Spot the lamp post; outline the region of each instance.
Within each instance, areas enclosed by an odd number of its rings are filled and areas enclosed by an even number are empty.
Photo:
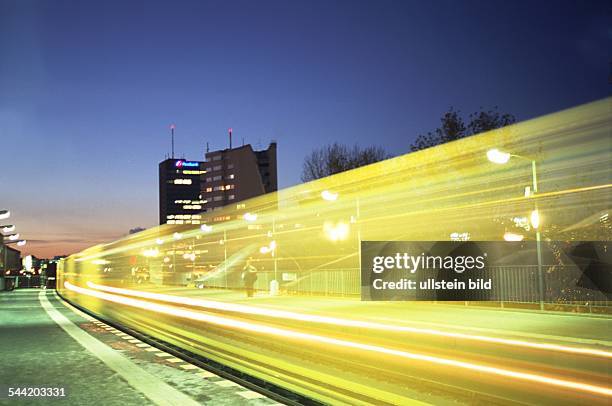
[[[538,286],[539,294],[540,310],[544,310],[544,281],[542,265],[541,240],[540,221],[537,200],[537,198],[534,202],[534,209],[531,214],[530,218],[532,227],[536,229],[536,244],[538,267]],[[497,164],[506,164],[513,157],[525,160],[531,162],[532,186],[532,193],[525,193],[526,197],[534,197],[538,192],[536,160],[522,156],[501,151],[498,149],[492,149],[486,152],[488,160]]]

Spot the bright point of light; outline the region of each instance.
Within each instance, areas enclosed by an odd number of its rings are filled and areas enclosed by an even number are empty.
[[[170,258],[168,257],[164,257],[163,262],[166,263],[170,262]]]
[[[13,232],[15,230],[15,226],[13,225],[6,225],[8,226],[3,226],[2,231],[2,232],[7,233]]]
[[[275,250],[277,245],[275,240],[271,241],[269,246],[270,248],[270,250]]]
[[[156,240],[156,244],[160,245],[164,243],[164,240],[160,238],[157,238]]]
[[[176,240],[180,240],[182,238],[182,234],[178,232],[175,232],[173,235],[173,239]]]
[[[324,225],[323,230],[326,236],[329,240],[334,241],[344,240],[348,237],[349,231],[349,225],[343,222],[339,222],[335,224],[329,222],[325,222]]]
[[[213,229],[213,227],[206,224],[202,224],[200,227],[201,231],[204,232],[211,232]]]
[[[0,220],[6,219],[10,217],[10,211],[8,210],[0,210]]]
[[[329,201],[336,201],[338,197],[338,193],[334,193],[328,190],[325,190],[321,192],[321,196],[324,200]]]
[[[531,213],[530,217],[531,225],[536,229],[538,228],[540,224],[540,220],[539,211],[537,210],[533,210]]]
[[[244,219],[244,220],[252,222],[257,220],[257,214],[248,212],[250,213],[245,213],[243,217]]]
[[[488,160],[494,163],[499,164],[504,164],[508,162],[510,158],[510,154],[505,152],[503,152],[498,149],[492,149],[488,151],[487,152],[487,156]]]
[[[17,242],[17,246],[22,246],[26,245],[27,240],[26,242],[26,240],[22,240]]]
[[[76,286],[66,281],[63,285],[68,289],[83,294],[122,304],[155,312],[203,322],[262,334],[267,334],[287,338],[300,339],[311,342],[316,342],[393,356],[394,357],[458,368],[494,375],[526,381],[534,382],[608,396],[612,396],[612,389],[606,387],[593,385],[535,374],[516,371],[462,361],[393,349],[323,336],[231,319],[227,318],[140,300],[101,292]]]
[[[154,257],[158,256],[159,252],[160,251],[156,248],[152,248],[148,249],[145,249],[143,252],[143,256],[148,257]]]
[[[20,235],[19,233],[15,233],[17,234],[12,234],[8,236],[8,239],[12,241],[14,241],[18,239]]]
[[[262,254],[266,254],[270,252],[270,251],[269,247],[265,246],[262,246],[259,251]]]
[[[525,238],[524,237],[523,235],[509,232],[506,232],[503,237],[505,241],[521,241]]]
[[[33,260],[31,255],[28,255],[24,258],[23,263],[24,267],[26,271],[31,271],[33,263]]]

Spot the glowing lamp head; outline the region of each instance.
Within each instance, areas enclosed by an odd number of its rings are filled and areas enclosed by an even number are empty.
[[[9,218],[10,216],[10,211],[8,210],[0,210],[0,220]]]
[[[15,226],[13,225],[6,225],[2,227],[2,232],[7,233],[13,232],[15,230]]]
[[[8,239],[11,241],[15,241],[19,238],[20,234],[18,233],[14,234],[8,235]]]
[[[176,126],[175,124],[171,124],[170,127],[171,130],[173,130],[177,127]]]
[[[338,193],[334,193],[328,190],[325,190],[321,192],[321,196],[324,200],[329,201],[336,201],[338,198]]]
[[[495,148],[488,151],[487,152],[487,156],[488,160],[494,163],[499,164],[504,164],[508,162],[510,158],[510,153],[503,152],[498,149]]]

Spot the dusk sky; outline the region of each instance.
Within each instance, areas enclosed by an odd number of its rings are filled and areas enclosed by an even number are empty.
[[[523,120],[606,97],[610,89],[610,10],[608,1],[319,1],[170,1],[56,1],[0,0],[0,147],[3,167],[0,176],[0,209],[11,209],[10,221],[29,242],[24,252],[44,257],[68,253],[127,234],[129,228],[155,226],[158,218],[158,164],[170,150],[169,124],[176,123],[176,151],[189,159],[202,159],[207,141],[213,150],[227,147],[227,127],[233,127],[235,140],[265,148],[272,138],[278,141],[279,187],[299,184],[303,157],[316,146],[336,141],[349,144],[379,145],[395,156],[406,153],[415,137],[438,126],[440,116],[452,105],[467,114],[481,107],[496,107]]]

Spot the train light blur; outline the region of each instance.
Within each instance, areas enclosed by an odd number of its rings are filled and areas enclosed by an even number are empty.
[[[509,153],[503,152],[496,148],[488,151],[487,152],[487,156],[488,160],[494,163],[499,164],[504,164],[508,162],[510,158],[511,155]]]
[[[546,376],[538,374],[522,372],[430,355],[399,350],[375,345],[367,344],[297,331],[237,320],[151,302],[114,295],[76,286],[66,281],[63,286],[68,289],[83,294],[109,301],[158,313],[246,331],[311,342],[315,342],[392,356],[401,358],[468,370],[479,373],[496,375],[508,378],[550,385],[564,388],[578,390],[612,397],[612,389],[605,387]]]
[[[412,333],[446,337],[465,340],[470,340],[522,347],[532,348],[578,354],[582,354],[608,358],[612,358],[612,352],[603,350],[583,347],[575,347],[556,344],[495,337],[424,328],[409,326],[388,324],[359,320],[347,319],[281,310],[223,302],[133,290],[102,285],[91,282],[87,282],[88,287],[96,290],[181,305],[185,305],[207,309],[224,311],[306,322],[328,324],[336,326],[351,327],[387,331]]]
[[[159,250],[156,248],[151,248],[149,249],[145,249],[143,252],[143,256],[148,257],[157,257],[159,254]]]
[[[503,237],[505,241],[514,242],[522,241],[524,238],[524,236],[523,235],[510,232],[506,232]]]
[[[198,223],[162,225],[74,254],[59,262],[57,291],[67,299],[103,317],[204,356],[218,357],[218,362],[296,392],[332,404],[394,404],[408,404],[408,392],[422,393],[416,378],[451,387],[444,395],[481,393],[508,402],[536,404],[570,403],[610,400],[607,364],[612,357],[610,347],[599,343],[605,333],[591,326],[605,326],[606,315],[591,316],[577,335],[547,336],[563,330],[570,317],[547,311],[563,306],[607,310],[599,291],[590,292],[586,306],[579,285],[558,301],[559,279],[569,267],[561,264],[554,272],[536,273],[531,254],[528,265],[506,266],[490,263],[490,275],[504,278],[485,306],[423,302],[361,302],[362,241],[514,241],[535,240],[548,250],[558,242],[583,241],[610,241],[607,213],[612,192],[611,146],[606,136],[612,129],[609,111],[610,98],[589,105],[397,157],[199,214]],[[518,159],[529,159],[513,153],[526,151],[536,155],[543,192],[536,189],[537,180]],[[254,297],[248,297],[242,274],[249,257],[257,268]],[[90,262],[97,259],[112,260],[113,272],[105,274]],[[495,166],[485,158],[488,148],[499,147],[492,159],[520,163]],[[158,258],[143,258],[142,251],[158,246]],[[343,194],[336,201],[324,199],[325,191]],[[531,211],[538,210],[538,228],[533,229]],[[541,297],[546,301],[545,313],[536,312]],[[273,280],[278,282],[277,295],[270,295]],[[531,182],[532,188],[526,196],[522,190]],[[485,320],[478,317],[482,310],[490,316]],[[183,238],[173,242],[175,231]],[[164,245],[156,245],[156,239],[164,239]],[[544,296],[538,287],[547,286]]]

